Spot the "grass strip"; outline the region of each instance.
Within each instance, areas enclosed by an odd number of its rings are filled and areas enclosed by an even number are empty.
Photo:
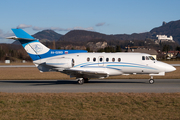
[[[90,119],[88,120],[96,119],[100,120],[113,119],[123,119],[121,120],[130,119],[154,119],[152,120],[159,119],[180,119],[180,93],[0,93],[0,119],[14,119],[12,120],[21,119],[49,119],[47,120],[56,119],[62,119],[69,120],[67,119],[79,120]]]

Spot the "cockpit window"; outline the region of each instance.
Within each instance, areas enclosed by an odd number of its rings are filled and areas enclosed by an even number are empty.
[[[142,56],[142,60],[154,60],[156,59],[152,56]]]
[[[150,57],[146,56],[146,60],[149,60],[149,58]]]
[[[145,60],[145,56],[142,56],[142,60]]]
[[[155,60],[155,58],[151,56],[148,57],[152,60]]]

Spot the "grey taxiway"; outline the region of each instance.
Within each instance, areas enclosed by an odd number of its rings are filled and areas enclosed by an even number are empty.
[[[79,92],[126,92],[131,93],[129,92],[138,93],[142,93],[146,92],[151,93],[169,93],[180,92],[180,79],[155,79],[155,83],[150,85],[147,79],[105,79],[101,80],[97,79],[93,79],[88,82],[90,83],[85,83],[82,85],[77,84],[77,80],[1,80],[0,83],[0,92],[17,93],[53,93],[72,92],[70,93]]]

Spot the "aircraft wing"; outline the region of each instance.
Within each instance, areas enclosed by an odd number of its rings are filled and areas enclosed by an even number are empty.
[[[91,70],[93,71],[89,70],[84,70],[70,69],[65,69],[67,70],[63,70],[63,73],[70,75],[71,77],[82,78],[104,78],[109,76],[108,73],[107,73],[103,71],[95,71]]]

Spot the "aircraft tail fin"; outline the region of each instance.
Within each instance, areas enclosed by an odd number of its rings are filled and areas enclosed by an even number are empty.
[[[87,53],[87,51],[85,50],[52,50],[46,47],[46,46],[39,42],[39,40],[33,37],[24,31],[25,30],[19,29],[12,29],[12,30],[16,36],[9,37],[6,39],[11,39],[18,40],[22,45],[33,61],[34,61],[50,57],[57,56],[65,54],[82,53]]]
[[[12,29],[12,30],[18,39],[19,38],[20,38],[28,40],[34,40],[36,39],[21,29]]]
[[[41,59],[42,55],[43,55],[49,52],[50,50],[50,49],[46,47],[46,46],[41,43],[40,43],[38,39],[36,39],[21,29],[12,29],[12,30],[16,36],[9,37],[6,39],[10,39],[19,40],[19,41],[22,45],[26,51],[32,59],[33,61]]]

